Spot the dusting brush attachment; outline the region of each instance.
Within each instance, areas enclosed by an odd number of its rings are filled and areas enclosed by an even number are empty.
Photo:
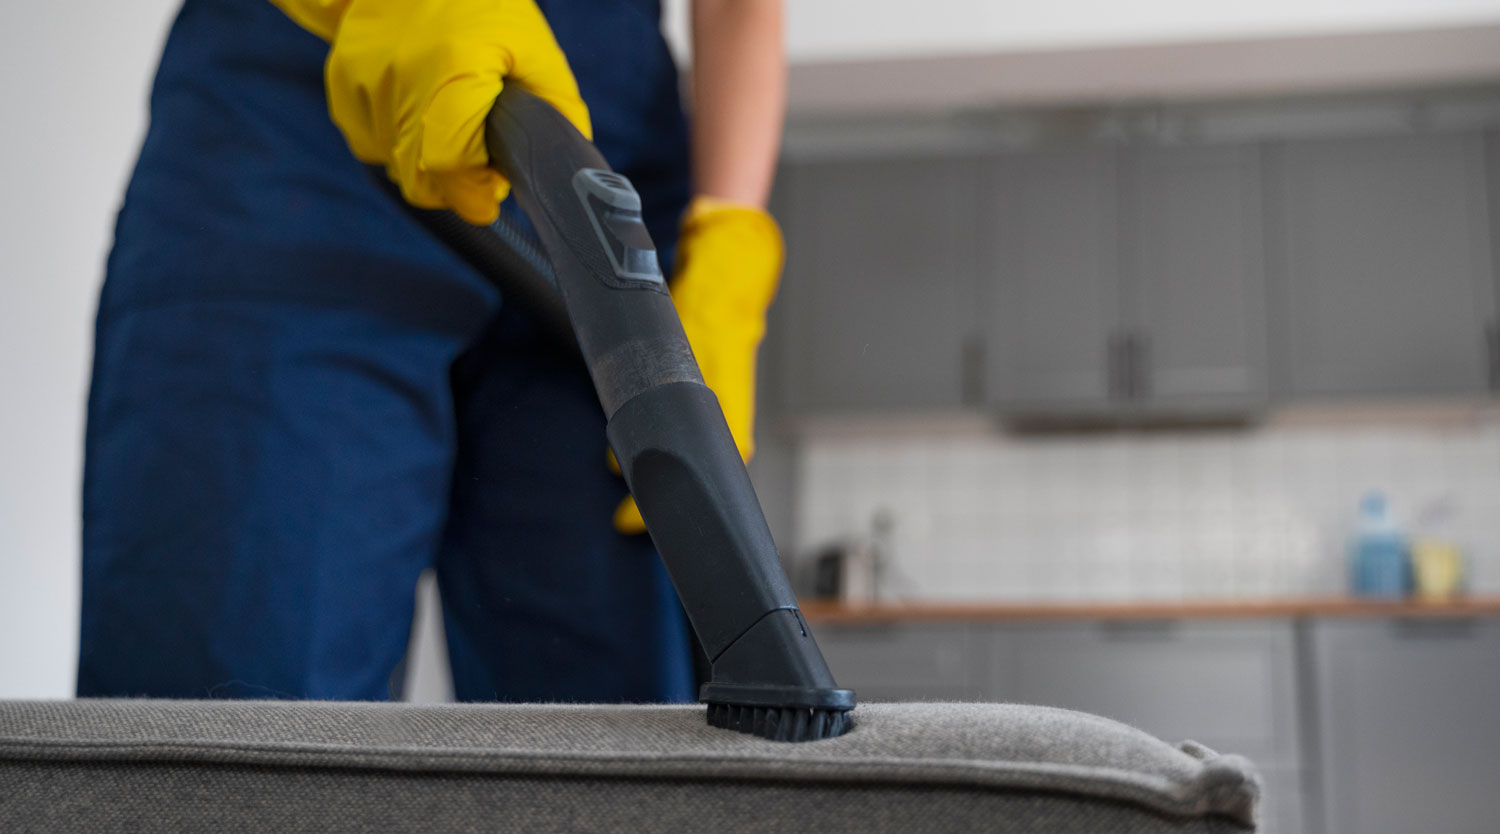
[[[751,734],[774,741],[801,742],[832,738],[845,734],[852,726],[850,714],[855,702],[852,690],[777,686],[760,686],[708,683],[700,690],[700,701],[707,703],[707,723],[712,726]]]

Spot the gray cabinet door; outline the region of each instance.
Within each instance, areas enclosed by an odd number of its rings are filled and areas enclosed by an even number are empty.
[[[1062,707],[1098,714],[1131,724],[1170,741],[1193,739],[1222,752],[1234,752],[1271,764],[1297,761],[1298,717],[1295,692],[1295,660],[1292,625],[1286,622],[1198,622],[1173,620],[1101,622],[1007,628],[1016,642],[1014,666],[992,664],[991,697]]]
[[[1292,396],[1471,394],[1487,389],[1485,327],[1495,312],[1481,135],[1474,133],[1288,142],[1281,149],[1274,171],[1277,256],[1283,265],[1276,316],[1282,348],[1278,363],[1281,380]]]
[[[1266,302],[1260,154],[1256,145],[1144,149],[1131,152],[1125,180],[1127,210],[1122,218],[1127,316],[1133,336],[1133,395],[1146,409],[1180,411],[1238,411],[1263,405],[1268,393]]]
[[[985,284],[987,399],[1010,413],[1076,413],[1111,409],[1117,383],[1112,377],[1111,340],[1120,323],[1116,153],[1110,148],[1084,148],[1008,155],[997,159],[987,193],[992,205],[984,232],[991,258]]]
[[[1425,621],[1332,621],[1315,623],[1313,632],[1323,803],[1326,813],[1326,834],[1466,834],[1496,830],[1500,816],[1500,620]]]
[[[779,358],[786,411],[795,414],[847,411],[960,406],[964,399],[964,350],[978,326],[973,301],[976,271],[975,223],[978,189],[973,161],[947,159],[824,163],[796,166],[787,179],[788,262],[780,302],[785,330]]]
[[[1492,394],[1500,395],[1500,129],[1493,128],[1485,132],[1485,139],[1488,206],[1490,225],[1489,235],[1492,277],[1496,303],[1486,328],[1486,335],[1489,341],[1488,368],[1488,383]]]
[[[1300,732],[1293,625],[1288,622],[1198,622],[1173,620],[1078,623],[1002,628],[998,654],[992,659],[986,698],[1067,708],[1100,715],[1129,724],[1170,742],[1194,740],[1220,752],[1246,755],[1267,773],[1267,789],[1262,810],[1272,832],[1291,834],[1303,830],[1303,797],[1300,787]]]

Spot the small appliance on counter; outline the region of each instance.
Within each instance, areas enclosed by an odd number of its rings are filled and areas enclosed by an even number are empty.
[[[804,598],[836,601],[848,604],[870,603],[891,596],[892,579],[903,580],[892,567],[893,558],[895,517],[889,510],[881,509],[874,514],[868,534],[851,536],[823,547],[804,560],[796,575],[800,581],[798,591]]]

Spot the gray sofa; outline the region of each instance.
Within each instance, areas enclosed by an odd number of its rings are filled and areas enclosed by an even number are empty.
[[[1175,747],[1110,720],[1058,709],[996,704],[875,704],[858,707],[853,731],[841,738],[805,744],[778,743],[707,727],[701,706],[464,705],[420,706],[369,703],[82,700],[0,703],[0,831],[9,832],[491,832],[1028,832],[1239,832],[1254,829],[1259,783],[1248,761],[1188,743]]]

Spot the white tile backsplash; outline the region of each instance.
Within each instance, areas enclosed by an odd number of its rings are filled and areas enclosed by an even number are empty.
[[[918,431],[889,436],[821,436],[804,439],[798,462],[798,551],[866,532],[875,513],[884,508],[896,516],[893,560],[907,595],[933,599],[1154,599],[1340,592],[1344,588],[1346,541],[1361,496],[1371,488],[1386,491],[1399,522],[1410,523],[1429,505],[1447,495],[1456,509],[1437,532],[1461,545],[1469,560],[1470,588],[1483,592],[1500,592],[1500,425],[1492,421],[1471,427],[1297,427],[1049,437]]]

